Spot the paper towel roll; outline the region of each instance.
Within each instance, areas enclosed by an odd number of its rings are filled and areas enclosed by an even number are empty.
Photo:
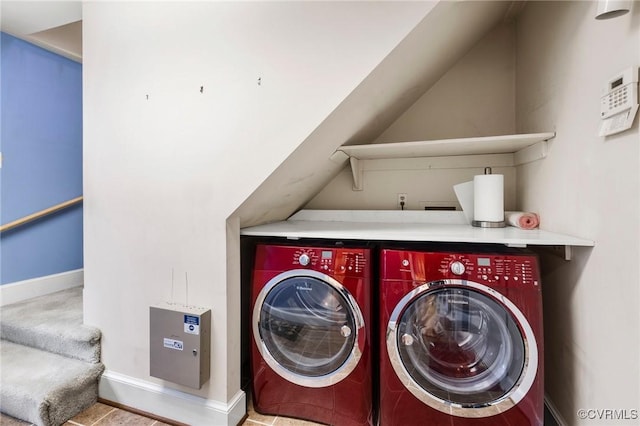
[[[504,179],[503,175],[495,174],[486,174],[484,175],[478,175],[474,176],[474,222],[504,222]]]
[[[474,186],[473,181],[470,181],[459,184],[453,186],[454,191],[459,203],[460,203],[463,213],[469,224],[472,224],[474,211]]]
[[[505,214],[505,220],[509,225],[523,229],[533,229],[539,227],[539,217],[536,213],[532,212],[506,211]]]

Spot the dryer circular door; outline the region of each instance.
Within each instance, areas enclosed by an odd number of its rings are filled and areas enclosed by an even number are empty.
[[[280,274],[269,281],[259,293],[253,309],[253,331],[255,342],[264,360],[280,376],[293,383],[307,387],[325,387],[337,383],[349,375],[357,365],[362,355],[364,344],[364,321],[362,313],[354,298],[341,283],[329,276],[315,271],[305,270],[292,270]]]
[[[534,382],[538,364],[538,351],[533,330],[520,310],[509,300],[494,289],[474,282],[458,280],[443,280],[422,285],[405,296],[394,309],[388,324],[386,344],[393,369],[404,385],[413,395],[429,406],[442,412],[461,417],[486,417],[502,413],[521,401]]]

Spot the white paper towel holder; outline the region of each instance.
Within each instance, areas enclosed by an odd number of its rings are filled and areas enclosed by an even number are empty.
[[[475,227],[488,228],[501,228],[506,227],[506,223],[504,220],[500,221],[487,221],[473,220],[471,224]],[[484,174],[491,174],[492,172],[491,168],[489,167],[485,167],[484,172]]]

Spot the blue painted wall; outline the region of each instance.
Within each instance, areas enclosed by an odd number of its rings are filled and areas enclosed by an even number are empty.
[[[0,222],[4,224],[43,209],[82,195],[82,68],[80,64],[3,33],[1,37],[0,88],[1,105],[0,116],[0,149],[3,159],[0,171]],[[0,283],[3,284],[83,268],[82,227],[82,206],[78,205],[69,209],[1,234],[0,239]]]

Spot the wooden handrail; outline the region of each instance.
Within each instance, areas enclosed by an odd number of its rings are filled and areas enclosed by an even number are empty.
[[[29,215],[11,222],[4,225],[0,226],[0,233],[17,227],[41,218],[64,209],[71,206],[79,203],[83,201],[83,195],[75,198]]]

